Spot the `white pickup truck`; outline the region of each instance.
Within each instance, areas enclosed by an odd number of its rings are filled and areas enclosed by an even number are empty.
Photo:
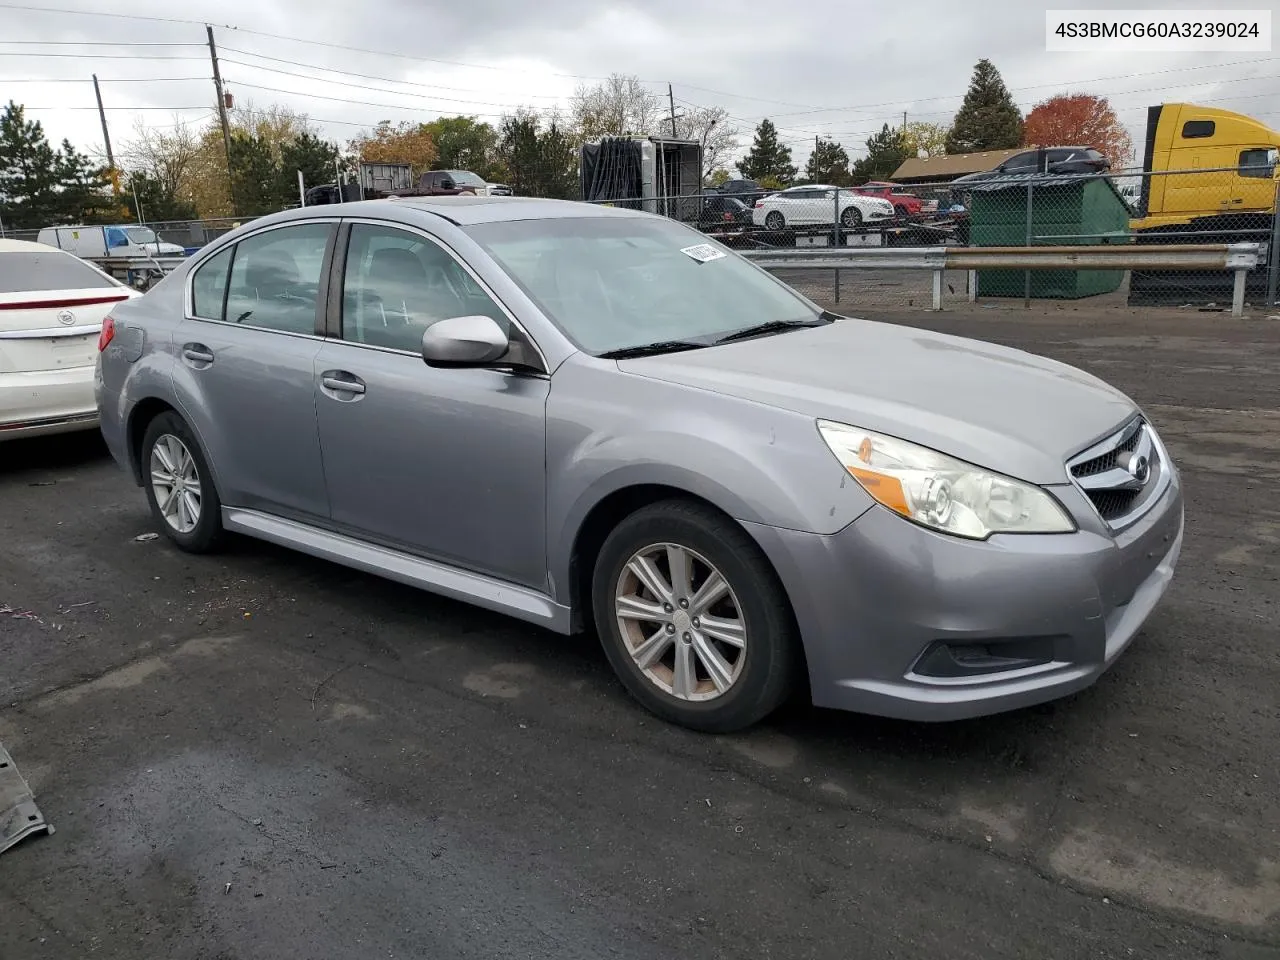
[[[47,227],[39,231],[37,242],[59,248],[84,259],[97,260],[108,258],[153,258],[183,256],[185,252],[182,246],[160,240],[151,228],[140,224],[121,224],[117,225],[87,226],[83,225]]]

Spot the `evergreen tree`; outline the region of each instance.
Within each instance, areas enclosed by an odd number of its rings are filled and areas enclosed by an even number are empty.
[[[277,173],[274,202],[277,208],[285,208],[300,201],[297,181],[298,171],[302,172],[305,185],[309,188],[322,184],[333,183],[335,179],[335,162],[340,157],[337,145],[305,132],[282,144],[280,150],[280,165]]]
[[[903,131],[884,124],[881,131],[866,141],[867,155],[854,163],[852,171],[854,184],[861,184],[871,180],[880,180],[890,178],[904,160],[912,155]]]
[[[180,199],[158,178],[144,171],[131,172],[123,186],[125,204],[128,210],[128,220],[141,219],[152,223],[198,219],[195,204],[189,200]]]
[[[772,178],[785,186],[794,180],[797,170],[791,161],[791,149],[778,142],[776,126],[766,117],[757,127],[751,149],[745,157],[735,164],[742,177],[759,181],[765,178]]]
[[[578,196],[576,165],[577,161],[573,138],[554,115],[544,126],[542,118],[533,110],[523,110],[502,119],[496,153],[507,174],[506,182],[518,196],[572,199]]]
[[[946,153],[951,154],[1015,148],[1022,144],[1023,118],[998,71],[988,59],[981,59],[975,66],[970,84],[961,107],[956,115],[946,141]]]
[[[81,222],[90,224],[115,222],[124,214],[124,208],[110,195],[111,181],[107,169],[95,165],[89,158],[77,152],[71,143],[64,139],[57,157],[57,176],[60,186],[57,198],[57,220],[64,223]]]
[[[56,151],[50,146],[40,123],[26,120],[23,107],[11,101],[0,115],[0,216],[9,229],[24,229],[39,228],[59,222],[60,207],[59,190],[62,171]]]
[[[237,216],[260,216],[279,210],[276,193],[276,187],[279,181],[279,166],[273,158],[269,144],[262,137],[237,131],[232,134],[230,156],[232,195]],[[294,192],[296,196],[296,173]]]
[[[819,138],[806,164],[804,173],[805,179],[811,182],[843,186],[850,185],[849,157],[843,146],[833,140]]]

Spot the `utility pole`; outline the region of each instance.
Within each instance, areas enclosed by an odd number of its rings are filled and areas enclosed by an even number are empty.
[[[673,138],[677,137],[676,116],[672,86],[669,82],[668,87],[670,114],[671,133]]]
[[[206,25],[208,43],[213,71],[213,77],[217,98],[217,104],[227,161],[228,185],[233,207],[235,202],[232,168],[230,134],[229,123],[226,110],[226,104],[220,72],[212,25]]]
[[[903,116],[903,121],[902,130],[905,135],[907,124],[907,111],[904,111]]]
[[[114,180],[115,167],[113,154],[106,117],[97,77],[95,73],[92,77],[101,124],[109,170]]]

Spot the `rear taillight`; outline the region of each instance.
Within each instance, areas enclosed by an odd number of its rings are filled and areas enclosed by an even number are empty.
[[[109,315],[103,319],[98,345],[98,352],[104,351],[113,339],[115,331],[115,326],[114,319]]]
[[[723,220],[726,222],[732,222],[733,218],[732,213],[728,212],[723,212]]]

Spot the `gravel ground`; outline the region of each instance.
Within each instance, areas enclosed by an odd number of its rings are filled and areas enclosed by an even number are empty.
[[[1185,473],[1188,538],[1173,589],[1127,654],[1095,687],[1066,701],[1000,717],[929,727],[795,707],[744,736],[702,737],[653,721],[621,692],[593,639],[563,637],[246,539],[216,557],[188,557],[157,539],[142,497],[91,435],[1,445],[0,461],[0,734],[57,834],[29,839],[0,857],[0,958],[53,958],[559,958],[1280,957],[1280,667],[1277,662],[1280,584],[1280,323],[1201,313],[1102,311],[967,308],[944,314],[880,311],[884,318],[1008,343],[1088,368],[1131,393],[1153,416]]]

